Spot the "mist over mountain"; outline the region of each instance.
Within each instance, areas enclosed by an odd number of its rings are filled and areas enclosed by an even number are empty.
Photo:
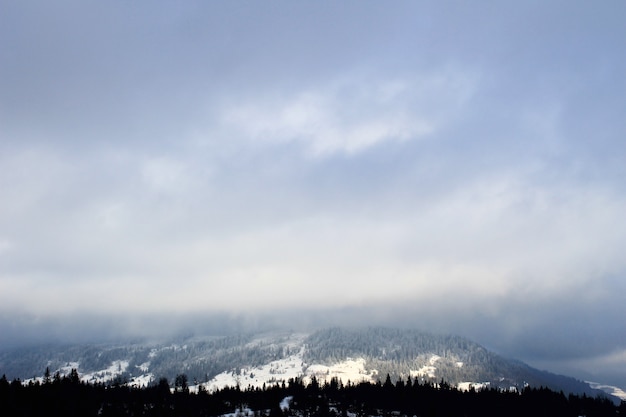
[[[186,375],[193,389],[214,390],[228,386],[259,387],[285,383],[294,378],[329,382],[334,377],[345,383],[370,382],[384,382],[387,375],[394,381],[412,379],[422,382],[438,383],[443,381],[461,389],[491,387],[520,391],[527,386],[536,387],[545,386],[557,391],[594,396],[605,393],[573,378],[538,370],[516,360],[505,358],[464,337],[431,333],[414,330],[382,327],[354,328],[332,327],[308,333],[285,332],[245,333],[222,336],[180,336],[160,341],[144,339],[122,343],[62,344],[39,345],[0,353],[0,372],[10,379],[41,380],[46,369],[52,374],[66,375],[76,368],[82,380],[91,383],[120,383],[138,387],[154,385],[163,377],[172,383],[178,375]]]

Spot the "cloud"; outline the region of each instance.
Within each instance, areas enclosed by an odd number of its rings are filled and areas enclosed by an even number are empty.
[[[284,94],[263,94],[252,97],[242,97],[235,101],[231,99],[225,103],[219,117],[225,131],[222,135],[260,142],[273,143],[303,142],[309,153],[313,155],[325,155],[337,152],[351,154],[388,141],[403,141],[419,139],[433,134],[441,124],[454,117],[455,112],[470,99],[475,81],[466,75],[447,71],[442,73],[427,75],[421,78],[404,80],[400,79],[382,80],[345,76],[336,81],[302,91]]]
[[[626,269],[619,252],[626,234],[618,221],[626,205],[616,190],[567,184],[539,185],[528,175],[481,177],[465,180],[452,190],[398,194],[397,189],[361,205],[359,196],[339,195],[331,207],[325,199],[289,208],[287,217],[271,211],[298,196],[299,180],[283,186],[283,196],[267,194],[273,184],[261,182],[259,190],[244,188],[249,196],[237,197],[228,180],[216,185],[211,177],[202,177],[193,163],[180,164],[172,157],[134,159],[137,165],[120,165],[127,172],[104,188],[90,191],[68,179],[76,173],[68,170],[40,203],[50,207],[50,218],[26,210],[19,223],[22,233],[10,233],[12,245],[5,253],[6,285],[3,302],[18,307],[28,293],[28,308],[40,311],[68,308],[91,308],[104,312],[111,310],[183,311],[189,308],[249,309],[289,305],[296,307],[358,305],[396,300],[426,305],[459,306],[498,315],[508,304],[532,300],[562,299],[562,294],[582,294],[576,302],[605,296],[604,276],[617,276]],[[76,195],[72,189],[83,190],[80,199],[57,210],[47,204],[56,193]],[[55,304],[69,288],[74,295],[72,306]],[[292,297],[299,293],[307,294],[306,298]],[[19,281],[10,280],[11,275],[21,277]],[[96,165],[106,167],[108,159]]]
[[[324,322],[399,323],[462,333],[506,352],[537,361],[597,361],[625,347],[616,318],[623,316],[625,227],[623,87],[626,62],[619,53],[625,29],[613,5],[566,4],[472,7],[405,3],[393,8],[374,5],[277,4],[273,6],[200,4],[157,7],[61,3],[39,7],[10,5],[0,17],[0,46],[9,54],[0,67],[0,167],[0,321],[16,338],[21,325],[38,327],[76,315],[149,317],[153,315],[286,314],[297,310]],[[100,320],[104,329],[116,320]]]

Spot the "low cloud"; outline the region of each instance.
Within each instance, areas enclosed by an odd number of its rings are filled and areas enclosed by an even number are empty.
[[[227,100],[220,112],[220,119],[223,126],[222,135],[226,137],[244,138],[255,143],[277,143],[302,142],[311,155],[325,155],[337,152],[351,154],[388,141],[403,141],[419,139],[432,134],[458,110],[471,96],[475,81],[466,76],[448,71],[443,74],[429,75],[416,79],[383,81],[373,78],[361,77],[342,79],[289,95],[264,94],[251,97],[240,97],[238,101]]]

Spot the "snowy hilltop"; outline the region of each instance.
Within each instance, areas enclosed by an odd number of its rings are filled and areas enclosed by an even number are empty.
[[[537,370],[521,362],[504,358],[467,339],[452,335],[440,335],[411,330],[384,328],[343,329],[331,328],[308,333],[284,332],[203,337],[196,336],[180,338],[166,342],[138,342],[127,344],[65,346],[32,348],[2,353],[0,357],[1,372],[9,378],[19,378],[27,383],[31,380],[43,380],[45,372],[63,376],[76,369],[82,381],[91,383],[122,384],[138,387],[155,385],[164,377],[172,387],[177,377],[183,374],[191,391],[205,390],[211,392],[225,387],[258,388],[284,384],[296,379],[308,384],[313,378],[321,384],[335,379],[343,384],[365,382],[383,382],[388,374],[393,381],[408,379],[436,383],[443,381],[465,391],[471,388],[493,387],[518,392],[527,386],[545,386],[566,392],[583,393],[594,396],[601,391],[594,389],[587,383],[571,378]],[[611,387],[598,387],[614,395],[621,392]]]

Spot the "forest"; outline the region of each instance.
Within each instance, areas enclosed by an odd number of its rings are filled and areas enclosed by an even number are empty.
[[[284,383],[256,388],[227,387],[211,392],[201,389],[197,392],[190,391],[186,374],[178,374],[172,384],[165,378],[146,388],[135,388],[122,384],[93,384],[82,381],[74,368],[67,376],[47,374],[42,382],[36,381],[25,384],[17,378],[9,382],[4,375],[0,379],[0,415],[10,417],[22,417],[49,415],[70,416],[220,416],[229,415],[233,417],[320,417],[417,416],[529,416],[578,417],[626,416],[626,402],[617,405],[607,398],[557,392],[544,387],[535,388],[527,387],[520,392],[491,388],[477,390],[461,391],[442,380],[438,383],[421,382],[417,379],[398,380],[394,383],[389,376],[382,382],[372,383],[344,384],[335,377],[327,383],[319,383],[314,377],[308,385],[296,377]]]
[[[106,344],[62,345],[43,345],[0,352],[0,375],[5,374],[9,381],[19,378],[26,385],[30,382],[43,382],[45,368],[67,377],[72,368],[77,368],[82,382],[127,385],[138,387],[157,384],[161,377],[173,382],[179,374],[185,374],[193,391],[201,385],[210,390],[239,384],[245,391],[250,383],[255,387],[270,386],[297,377],[307,381],[314,375],[321,381],[328,381],[335,375],[346,383],[351,376],[353,384],[365,378],[369,382],[384,381],[388,373],[393,383],[419,377],[419,384],[436,383],[443,380],[452,386],[485,385],[494,388],[519,391],[527,387],[547,387],[554,391],[594,397],[607,394],[591,388],[588,383],[569,377],[535,369],[519,361],[501,356],[472,341],[459,336],[435,334],[415,330],[378,327],[356,328],[335,328],[319,329],[312,333],[295,333],[290,331],[218,336],[189,336],[157,341],[130,341]],[[344,363],[351,358],[363,359],[364,370],[361,376],[353,374],[349,377],[336,370],[321,372],[317,369]],[[617,397],[610,397],[618,403]]]

